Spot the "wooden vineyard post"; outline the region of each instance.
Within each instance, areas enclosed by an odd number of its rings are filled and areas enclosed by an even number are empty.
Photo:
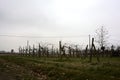
[[[57,47],[56,52],[56,57],[59,57],[59,49]]]
[[[41,56],[41,47],[39,43],[38,55],[40,58]]]
[[[63,56],[67,58],[67,56],[65,52],[65,47],[67,46],[63,45],[62,47],[61,42],[60,40],[59,43],[59,49],[61,60]]]
[[[62,52],[61,56],[61,60],[63,56],[66,56],[65,51],[64,47],[65,48],[64,44],[61,48],[61,52]]]
[[[55,56],[54,51],[54,46],[52,44],[52,48],[51,51],[52,49],[51,54],[52,57]]]
[[[31,46],[29,46],[29,57],[31,54]]]
[[[19,50],[19,54],[23,55],[22,54],[22,49],[20,45]]]
[[[75,49],[76,57],[79,57],[77,45],[75,45]]]
[[[59,54],[61,57],[61,41],[59,41]]]
[[[32,53],[34,57],[35,55],[35,48],[33,44],[33,48]]]
[[[92,46],[90,52],[90,62],[92,62],[92,58],[93,52],[94,42],[94,38],[92,38]]]
[[[97,54],[96,52],[97,61],[100,62],[99,55],[100,51],[98,47]]]
[[[25,54],[27,57],[28,50],[27,46],[25,50]]]
[[[75,49],[73,49],[73,57],[75,57]]]
[[[49,57],[49,50],[47,46],[46,49],[46,56]]]
[[[84,59],[85,58],[86,58],[88,54],[88,46],[87,44],[85,51]]]
[[[71,47],[70,46],[68,47],[69,51],[69,55],[71,58]]]
[[[90,52],[90,62],[92,62],[92,58],[93,54],[94,54],[96,53],[97,59],[98,62],[100,62],[98,55],[98,52],[97,54],[96,51],[96,46],[95,48],[94,42],[94,38],[92,38],[92,44]]]
[[[22,49],[22,54],[24,57],[24,46]]]
[[[105,47],[103,46],[101,47],[102,53],[102,57],[104,57],[105,53]]]
[[[115,56],[114,55],[115,49],[114,51],[114,46],[112,44],[111,49],[111,57]]]

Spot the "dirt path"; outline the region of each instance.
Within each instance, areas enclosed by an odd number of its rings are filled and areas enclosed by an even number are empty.
[[[0,72],[0,80],[16,80],[16,79],[8,74],[9,73]]]

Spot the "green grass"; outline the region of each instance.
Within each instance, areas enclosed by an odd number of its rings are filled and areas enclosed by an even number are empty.
[[[120,80],[120,60],[119,56],[118,58],[100,58],[101,62],[99,63],[98,64],[96,58],[93,58],[93,62],[91,63],[87,62],[89,61],[89,59],[73,58],[68,58],[70,59],[63,58],[62,60],[58,58],[42,58],[26,56],[11,56],[3,55],[1,56],[0,57],[0,74],[4,74],[10,76],[10,78],[16,79],[19,80]],[[2,77],[1,75],[0,78]]]

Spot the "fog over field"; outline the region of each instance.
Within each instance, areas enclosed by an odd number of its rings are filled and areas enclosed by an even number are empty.
[[[109,33],[109,37],[108,41],[110,46],[113,44],[116,45],[120,45],[120,1],[118,0],[0,0],[0,51],[3,50],[9,51],[13,49],[17,50],[19,46],[25,46],[28,39],[30,45],[36,44],[36,47],[39,42],[43,43],[51,43],[57,45],[59,40],[62,40],[63,42],[72,43],[83,45],[87,45],[89,39],[88,35],[91,35],[91,37],[94,37],[95,33],[95,31],[98,27],[103,26],[107,29]]]

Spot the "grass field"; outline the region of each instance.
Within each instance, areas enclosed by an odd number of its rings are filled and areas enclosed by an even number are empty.
[[[119,57],[115,58],[111,58],[109,57],[105,58],[100,58],[101,62],[99,63],[97,63],[96,58],[94,58],[92,63],[89,63],[88,60],[90,59],[72,58],[68,58],[70,59],[63,58],[62,60],[58,58],[42,58],[26,56],[10,55],[0,55],[0,80],[120,80],[120,59]]]

